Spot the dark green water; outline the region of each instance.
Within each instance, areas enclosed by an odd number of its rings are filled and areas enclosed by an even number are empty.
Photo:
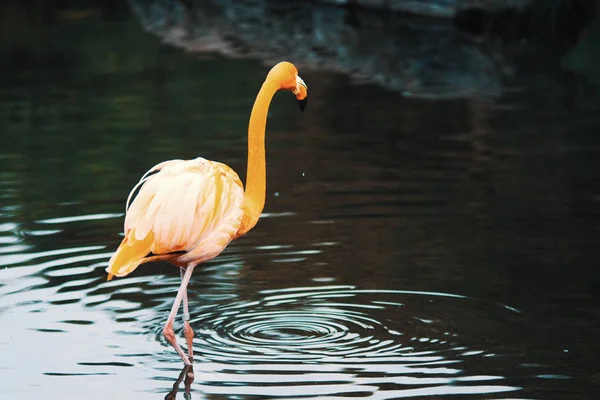
[[[275,96],[267,131],[268,183],[266,212],[254,231],[233,243],[220,257],[195,270],[190,289],[192,325],[196,333],[193,398],[321,398],[594,399],[600,390],[600,317],[598,240],[600,236],[600,99],[595,93],[593,47],[588,41],[567,61],[578,73],[534,76],[492,98],[417,99],[374,85],[356,85],[345,76],[309,67],[299,71],[309,87],[309,107],[302,115],[288,92]],[[94,8],[54,13],[50,21],[7,6],[2,11],[0,65],[0,398],[45,399],[160,399],[170,392],[183,364],[160,334],[180,281],[178,271],[168,264],[147,264],[128,277],[106,282],[105,266],[121,238],[124,204],[130,189],[147,169],[165,159],[202,157],[225,162],[245,177],[247,119],[255,96],[271,63],[183,51],[146,32],[129,12],[111,19]]]

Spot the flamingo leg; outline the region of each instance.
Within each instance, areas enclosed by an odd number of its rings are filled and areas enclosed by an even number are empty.
[[[194,333],[189,322],[190,318],[188,303],[187,288],[183,295],[183,307],[184,335],[187,343],[188,351],[188,355],[190,362],[193,362],[193,343]],[[184,276],[186,268],[180,268],[180,272],[182,280]]]
[[[167,340],[174,348],[180,356],[186,365],[191,365],[191,363],[179,344],[178,344],[174,333],[173,326],[174,321],[183,298],[186,292],[188,284],[194,268],[194,265],[189,265],[186,269],[183,275],[181,284],[176,296],[173,306],[163,330],[163,334]]]

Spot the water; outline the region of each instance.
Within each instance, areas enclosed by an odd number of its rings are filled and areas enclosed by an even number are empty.
[[[165,263],[146,264],[129,277],[106,282],[105,265],[121,239],[124,205],[129,190],[149,167],[165,159],[203,157],[227,163],[244,177],[247,118],[255,95],[268,67],[255,58],[241,59],[212,54],[185,52],[146,32],[126,7],[109,18],[96,8],[56,11],[47,23],[37,14],[28,15],[13,7],[3,9],[0,93],[0,398],[183,398],[187,389],[192,398],[296,398],[593,399],[600,391],[598,338],[600,334],[597,243],[600,229],[599,149],[600,101],[595,93],[592,57],[578,52],[570,60],[580,72],[574,75],[561,70],[517,78],[496,97],[415,96],[381,87],[381,81],[360,85],[341,74],[317,68],[300,70],[310,89],[310,107],[301,115],[291,94],[278,94],[272,106],[267,135],[268,177],[267,207],[254,231],[230,245],[221,256],[196,269],[189,288],[195,356],[193,383],[160,332],[180,281],[177,269]]]

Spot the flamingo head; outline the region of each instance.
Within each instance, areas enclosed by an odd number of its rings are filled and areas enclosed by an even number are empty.
[[[304,111],[307,103],[307,85],[298,74],[297,68],[292,63],[284,61],[275,65],[268,74],[267,79],[270,79],[274,81],[279,85],[280,89],[291,91],[296,97],[301,111]]]

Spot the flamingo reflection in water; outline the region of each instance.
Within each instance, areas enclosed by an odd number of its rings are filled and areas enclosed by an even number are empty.
[[[188,400],[191,399],[191,385],[194,380],[193,365],[184,365],[175,383],[173,384],[172,389],[165,397],[164,400],[175,400],[178,392],[179,391],[179,387],[182,381],[184,382],[184,399]]]
[[[285,61],[277,64],[269,72],[258,94],[251,112],[248,131],[248,153],[246,185],[245,190],[236,172],[225,164],[200,158],[189,160],[172,160],[163,162],[150,169],[133,189],[128,198],[124,225],[125,237],[111,258],[107,269],[109,281],[114,276],[122,277],[128,275],[141,264],[153,261],[167,261],[179,267],[181,274],[181,284],[163,331],[165,337],[174,348],[187,366],[193,362],[193,340],[194,334],[189,321],[187,286],[195,266],[219,255],[232,240],[245,234],[256,225],[264,206],[266,185],[265,130],[269,105],[276,92],[280,90],[293,91],[303,112],[307,99],[307,87],[293,64]],[[184,334],[188,348],[188,356],[177,342],[173,328],[174,320],[183,301]]]

